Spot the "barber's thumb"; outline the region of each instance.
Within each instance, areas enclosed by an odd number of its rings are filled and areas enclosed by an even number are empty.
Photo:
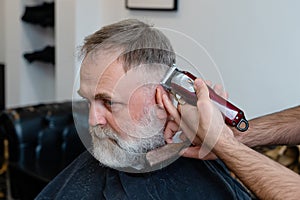
[[[207,98],[209,98],[209,92],[207,87],[205,83],[202,79],[198,78],[194,81],[194,86],[197,96],[198,99]]]

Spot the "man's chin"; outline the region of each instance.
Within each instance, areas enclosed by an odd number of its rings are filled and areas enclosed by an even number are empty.
[[[141,154],[133,153],[127,151],[123,149],[119,146],[117,144],[114,140],[108,139],[103,139],[105,140],[98,141],[94,141],[93,144],[93,156],[102,164],[108,167],[113,168],[119,170],[126,171],[139,170],[143,170],[146,166],[145,154]]]

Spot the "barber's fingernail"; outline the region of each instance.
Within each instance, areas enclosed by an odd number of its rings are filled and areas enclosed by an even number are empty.
[[[196,87],[200,87],[203,83],[204,82],[200,79],[196,79],[194,83]]]

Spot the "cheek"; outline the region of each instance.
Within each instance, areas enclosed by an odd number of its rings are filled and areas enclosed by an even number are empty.
[[[139,93],[135,92],[130,98],[128,104],[128,111],[130,119],[134,121],[135,122],[139,121],[144,115],[144,111],[146,106],[147,106],[147,99],[145,99],[144,95],[142,95]]]

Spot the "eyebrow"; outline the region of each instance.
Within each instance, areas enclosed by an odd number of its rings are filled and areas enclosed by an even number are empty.
[[[95,95],[94,98],[95,100],[99,100],[104,99],[111,100],[112,99],[111,95],[110,95],[107,93],[99,93]]]
[[[99,93],[95,95],[94,98],[95,100],[108,99],[112,99],[111,95],[110,95],[107,93]],[[79,96],[84,97],[84,96],[79,89],[77,92]]]

